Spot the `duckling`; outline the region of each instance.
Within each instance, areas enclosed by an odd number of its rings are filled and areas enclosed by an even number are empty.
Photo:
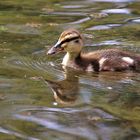
[[[113,71],[132,70],[139,70],[140,68],[140,55],[138,54],[128,52],[117,49],[104,49],[91,52],[87,53],[83,53],[82,51],[83,45],[83,38],[79,31],[78,31],[75,29],[69,29],[62,32],[62,33],[59,38],[57,43],[49,50],[47,54],[50,55],[55,54],[59,52],[65,51],[67,53],[66,54],[63,59],[62,64],[63,66],[86,71],[92,71],[96,72],[103,71]]]

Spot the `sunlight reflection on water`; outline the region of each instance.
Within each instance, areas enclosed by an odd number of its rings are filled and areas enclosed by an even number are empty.
[[[124,8],[125,9],[110,9],[102,10],[102,12],[110,14],[130,14],[132,12],[128,9]]]

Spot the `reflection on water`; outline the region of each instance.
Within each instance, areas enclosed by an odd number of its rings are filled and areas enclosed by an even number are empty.
[[[116,3],[129,2],[133,2],[135,0],[112,0],[114,1],[110,0],[91,0],[91,1],[104,2],[112,2]]]
[[[137,138],[138,136],[137,132],[131,128],[127,128],[128,124],[127,125],[128,121],[122,121],[118,118],[114,117],[111,115],[101,110],[96,108],[91,108],[75,109],[65,108],[67,109],[47,108],[38,108],[34,109],[30,108],[32,109],[21,111],[19,115],[15,115],[15,119],[22,120],[23,120],[27,123],[28,122],[33,122],[37,124],[42,126],[42,128],[40,132],[41,134],[48,129],[53,132],[56,136],[56,137],[61,138],[60,134],[58,133],[62,134],[62,139],[64,139],[63,136],[68,136],[69,139],[77,139],[75,138],[84,139],[90,139],[92,140],[94,138],[95,140],[102,139],[111,139],[117,136],[120,139],[132,138]],[[118,134],[122,133],[129,133],[124,135],[123,136]],[[47,136],[50,137],[50,135]]]
[[[65,73],[64,78],[65,76],[64,80],[62,80],[58,82],[47,80],[45,80],[52,90],[54,95],[55,100],[59,103],[61,104],[70,105],[75,103],[73,102],[76,102],[78,94],[79,94],[79,86],[78,77],[76,76],[75,75],[72,71],[66,70]]]
[[[32,140],[40,140],[32,137],[25,136],[19,133],[9,130],[8,130],[4,128],[0,127],[0,132],[6,134],[17,137],[18,138]]]
[[[87,30],[102,30],[111,29],[112,28],[121,26],[121,24],[109,24],[107,25],[100,25],[88,28]]]
[[[64,54],[60,54],[53,56],[46,56],[46,52],[55,42],[62,31],[67,28],[77,28],[84,34],[85,40],[85,51],[91,51],[104,48],[119,48],[140,53],[140,42],[139,35],[140,27],[139,22],[140,8],[140,2],[133,0],[84,0],[60,1],[42,0],[36,1],[26,0],[21,2],[17,0],[11,1],[0,1],[0,111],[0,140],[15,140],[19,139],[34,140],[44,140],[49,139],[54,140],[58,139],[65,140],[115,140],[136,140],[140,139],[140,73],[131,71],[123,72],[112,72],[90,73],[86,73],[67,68],[63,69],[60,63]]]
[[[128,9],[107,9],[102,11],[103,12],[113,14],[130,14],[130,10]]]

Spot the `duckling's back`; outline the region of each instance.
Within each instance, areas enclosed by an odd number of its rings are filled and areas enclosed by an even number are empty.
[[[98,62],[98,69],[99,67],[98,71],[113,71],[130,70],[140,70],[140,55],[124,51],[123,51],[116,49],[107,49],[105,50],[100,50],[92,52],[85,54],[83,54],[83,58],[87,60],[88,62],[89,60],[92,65],[94,70],[95,69],[96,69],[93,62]]]

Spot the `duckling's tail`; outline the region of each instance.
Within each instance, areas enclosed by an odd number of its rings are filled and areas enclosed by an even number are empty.
[[[136,57],[135,60],[135,67],[136,71],[139,71],[140,73],[140,55]]]

